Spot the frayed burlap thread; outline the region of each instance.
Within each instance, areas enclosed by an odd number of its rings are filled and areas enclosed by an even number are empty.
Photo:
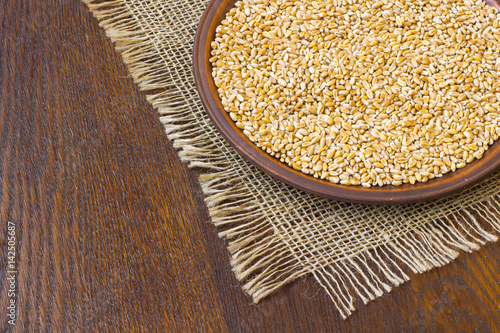
[[[150,92],[149,101],[158,111],[159,117],[182,160],[190,166],[204,169],[200,181],[212,221],[217,226],[220,236],[228,239],[228,249],[232,255],[231,265],[244,290],[257,302],[285,284],[310,273],[326,291],[344,319],[351,314],[359,298],[365,303],[388,292],[409,279],[407,272],[422,273],[432,268],[445,265],[458,256],[459,251],[471,252],[487,242],[498,240],[495,232],[500,232],[500,223],[496,218],[500,213],[500,185],[498,173],[463,193],[439,201],[399,207],[358,205],[328,200],[299,191],[269,177],[241,158],[224,140],[212,125],[203,108],[197,94],[192,73],[192,46],[198,22],[207,4],[205,0],[176,1],[154,0],[84,0],[116,46],[135,81],[142,90]]]

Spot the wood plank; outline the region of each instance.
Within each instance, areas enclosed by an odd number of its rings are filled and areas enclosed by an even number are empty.
[[[0,331],[12,330],[7,321],[7,221],[16,223],[17,249],[17,320],[13,332],[39,331],[70,332],[108,331],[231,332],[318,332],[467,331],[492,332],[500,330],[500,245],[491,244],[472,254],[462,254],[454,263],[421,275],[410,274],[413,280],[368,305],[358,304],[358,310],[345,321],[341,319],[328,297],[311,277],[288,285],[256,305],[245,295],[230,269],[228,251],[210,221],[195,171],[182,164],[163,131],[155,112],[135,85],[109,39],[83,4],[77,0],[0,1]]]

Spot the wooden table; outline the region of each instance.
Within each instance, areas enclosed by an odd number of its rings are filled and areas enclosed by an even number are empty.
[[[245,295],[230,269],[228,252],[209,219],[196,173],[181,163],[153,110],[132,80],[112,44],[84,5],[77,0],[2,0],[0,4],[0,299],[0,331],[13,329],[7,322],[9,301],[14,298],[16,305],[14,332],[168,331],[175,332],[386,332],[435,331],[492,332],[500,330],[500,244],[489,244],[473,254],[463,254],[453,263],[422,275],[411,274],[411,281],[367,305],[358,304],[358,310],[344,322],[325,293],[311,277],[290,284],[256,305]],[[14,285],[9,282],[8,225],[15,227]],[[12,285],[16,297],[7,296]]]

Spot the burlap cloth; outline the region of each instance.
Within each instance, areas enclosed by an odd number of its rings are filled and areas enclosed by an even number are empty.
[[[381,207],[352,204],[328,200],[299,191],[269,177],[241,158],[224,140],[211,123],[204,110],[196,92],[192,71],[192,46],[198,22],[207,4],[207,0],[123,0],[105,1],[84,0],[116,46],[135,81],[143,90],[156,92],[147,98],[157,110],[169,139],[173,141],[182,159],[191,166],[204,169],[200,179],[212,220],[220,232],[220,236],[228,239],[228,249],[232,256],[231,265],[244,290],[257,302],[283,285],[307,274],[312,274],[329,295],[338,310],[344,318],[352,313],[357,298],[366,303],[409,279],[405,271],[420,273],[446,264],[458,256],[458,250],[470,252],[486,242],[498,240],[492,231],[500,232],[500,224],[495,218],[500,215],[499,172],[468,191],[439,201],[399,207]]]

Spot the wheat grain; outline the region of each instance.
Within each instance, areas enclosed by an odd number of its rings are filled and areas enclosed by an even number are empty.
[[[237,2],[217,28],[211,54],[212,74],[223,106],[237,126],[254,144],[293,168],[315,177],[346,185],[369,186],[424,182],[463,167],[482,156],[488,148],[500,135],[499,119],[500,97],[500,27],[498,11],[480,1],[459,0],[421,1],[301,0],[297,1],[267,0],[243,0]]]

